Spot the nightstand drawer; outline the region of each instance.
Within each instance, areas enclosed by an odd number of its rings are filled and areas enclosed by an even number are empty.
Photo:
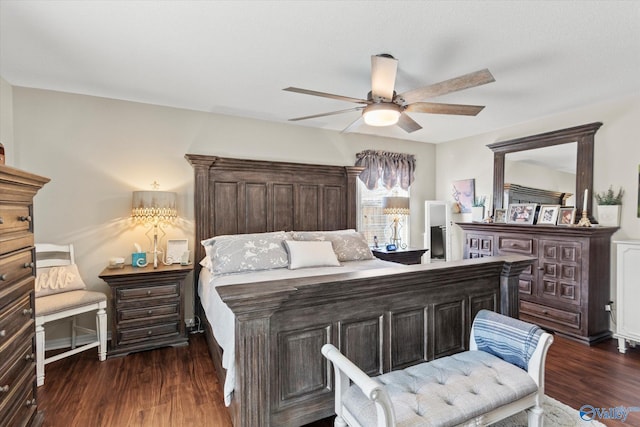
[[[127,309],[117,310],[117,320],[118,324],[128,321],[146,319],[150,320],[160,318],[164,318],[176,316],[179,316],[180,312],[179,302],[174,303],[176,304],[157,306],[153,306],[136,309]]]
[[[174,297],[178,298],[180,294],[179,291],[179,283],[174,284],[134,287],[117,289],[116,296],[118,302],[122,302],[140,299],[144,299],[146,300],[151,298],[166,297]]]
[[[117,334],[118,336],[118,345],[123,345],[130,344],[157,339],[166,338],[176,336],[180,333],[180,321],[158,325],[155,325],[143,328],[135,328],[118,330]]]

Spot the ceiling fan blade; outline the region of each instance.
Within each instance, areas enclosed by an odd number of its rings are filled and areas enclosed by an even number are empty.
[[[402,113],[397,124],[400,127],[404,130],[409,133],[422,129],[422,128],[419,124],[406,114]]]
[[[364,106],[360,107],[356,107],[348,109],[330,112],[326,113],[322,113],[318,114],[294,118],[288,120],[290,121],[297,121],[327,116],[340,114],[348,112],[357,111],[359,111],[365,108]]]
[[[283,90],[287,91],[316,96],[340,100],[349,102],[365,104],[370,103],[367,100],[349,97],[327,93],[299,88],[293,87],[288,87],[283,89]]]
[[[395,82],[397,71],[398,61],[389,55],[371,55],[371,71],[372,93],[372,97],[374,101],[385,101],[389,102],[393,99]]]
[[[493,82],[496,81],[488,69],[484,69],[428,86],[407,91],[401,94],[396,97],[396,102],[405,105],[431,98]]]
[[[359,127],[363,120],[363,116],[361,115],[355,120],[340,132],[341,134],[345,133],[349,133],[358,127]]]
[[[475,116],[486,107],[482,106],[453,104],[421,102],[416,103],[410,104],[406,107],[405,111],[412,112],[439,114],[464,115],[471,116]]]

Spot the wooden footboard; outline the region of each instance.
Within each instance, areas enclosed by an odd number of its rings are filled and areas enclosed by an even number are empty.
[[[319,277],[218,287],[219,294],[236,316],[236,381],[231,412],[234,426],[299,426],[334,414],[332,377],[328,362],[321,356],[321,346],[330,342],[368,374],[372,376],[466,350],[472,321],[479,309],[503,311],[502,301],[509,301],[517,291],[518,277],[521,271],[532,263],[532,259],[518,256],[476,259],[450,263],[411,266],[401,272],[395,269],[376,270]]]

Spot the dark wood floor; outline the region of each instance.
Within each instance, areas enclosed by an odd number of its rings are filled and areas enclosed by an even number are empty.
[[[88,351],[47,365],[45,385],[38,389],[39,408],[45,411],[45,426],[51,427],[146,426],[199,426],[228,427],[231,423],[224,406],[221,392],[203,335],[191,335],[189,347],[162,349],[132,354],[125,357],[99,362],[93,350]],[[590,347],[557,337],[549,351],[546,368],[546,393],[551,396],[577,409],[586,404],[603,408],[640,406],[640,347],[628,350],[626,355],[618,354],[614,340]],[[640,426],[640,412],[633,412],[625,422],[602,421],[609,426]],[[308,426],[323,427],[332,425],[328,419]]]

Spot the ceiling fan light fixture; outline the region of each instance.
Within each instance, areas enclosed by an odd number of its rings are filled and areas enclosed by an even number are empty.
[[[376,104],[371,104],[364,108],[363,115],[364,121],[367,125],[380,127],[385,126],[395,125],[398,121],[402,112],[402,107],[396,104],[390,103],[380,103]]]

